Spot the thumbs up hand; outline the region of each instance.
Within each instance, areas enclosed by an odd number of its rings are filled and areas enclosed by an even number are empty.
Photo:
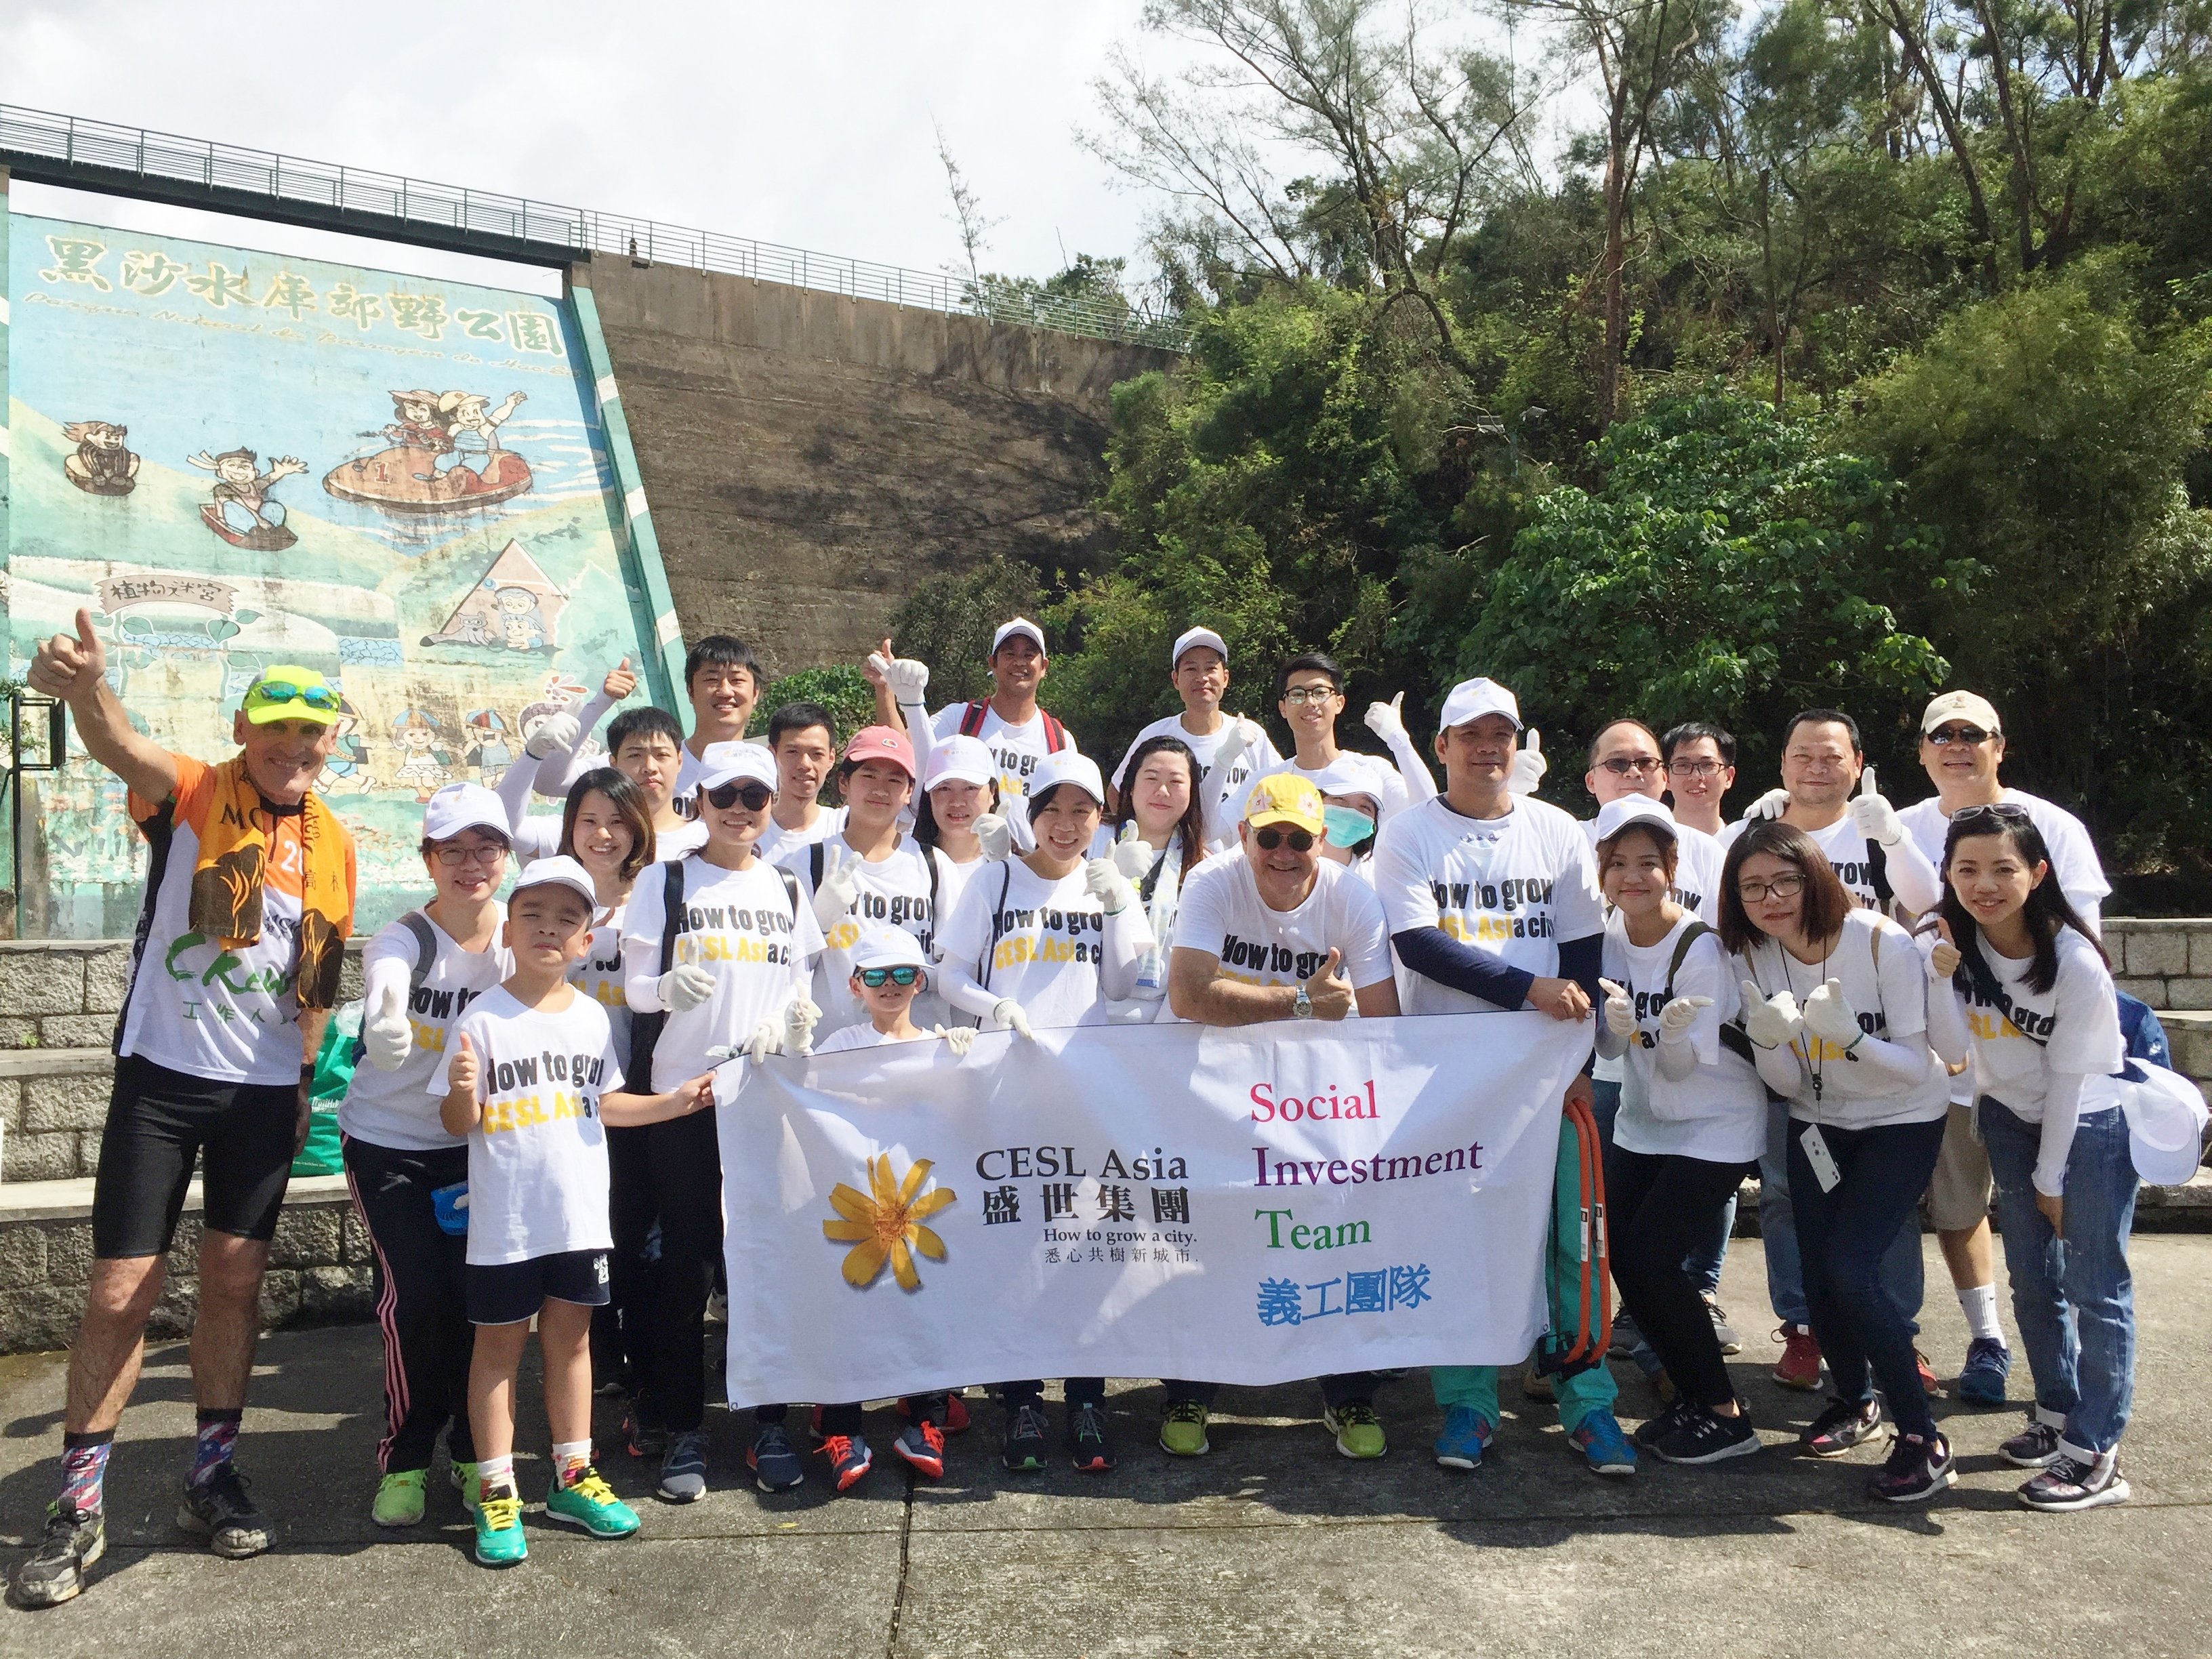
[[[98,635],[88,610],[80,608],[76,614],[76,634],[58,634],[38,647],[27,678],[33,690],[73,705],[93,694],[105,675],[105,647]]]
[[[1714,999],[1704,996],[1680,996],[1669,1000],[1662,1009],[1659,1017],[1660,1040],[1663,1042],[1682,1042],[1702,1010],[1713,1006]]]
[[[467,1035],[462,1032],[457,1038],[457,1051],[449,1063],[447,1073],[448,1092],[474,1101],[479,1091],[482,1080],[482,1065]]]
[[[1322,965],[1304,983],[1316,1018],[1342,1021],[1352,1006],[1352,988],[1340,974],[1341,951],[1333,946]]]
[[[1897,845],[1905,834],[1900,818],[1889,802],[1878,792],[1875,769],[1870,763],[1863,770],[1859,792],[1850,802],[1847,811],[1853,825],[1862,836],[1887,848]]]
[[[603,682],[602,693],[611,701],[618,702],[629,697],[636,689],[638,676],[631,670],[628,657],[624,656],[615,669],[610,671]]]
[[[1607,1030],[1615,1036],[1626,1036],[1635,1030],[1637,1023],[1632,1000],[1626,989],[1612,981],[1602,978],[1598,981],[1605,997],[1602,1012]]]
[[[398,1070],[405,1062],[412,1048],[412,1025],[406,1014],[403,988],[395,984],[386,988],[374,1017],[364,1024],[362,1034],[365,1057],[377,1070],[388,1073]]]
[[[1540,750],[1540,731],[1532,726],[1525,732],[1509,774],[1507,787],[1509,794],[1522,796],[1532,794],[1540,786],[1548,769],[1548,761]]]
[[[1939,984],[1948,981],[1957,971],[1962,959],[1961,952],[1955,944],[1949,924],[1939,917],[1936,923],[1936,933],[1929,941],[1926,958],[1927,972],[1931,981]]]
[[[1403,739],[1407,734],[1402,718],[1402,705],[1404,694],[1402,690],[1389,702],[1371,702],[1365,713],[1364,722],[1370,731],[1389,743],[1393,738]]]
[[[1796,1035],[1802,1020],[1792,994],[1784,989],[1769,1000],[1752,980],[1747,979],[1741,982],[1744,1026],[1750,1041],[1759,1048],[1771,1049],[1786,1046]]]
[[[1802,1007],[1804,1030],[1824,1042],[1846,1051],[1864,1036],[1855,1013],[1843,991],[1839,981],[1831,978],[1808,994]]]

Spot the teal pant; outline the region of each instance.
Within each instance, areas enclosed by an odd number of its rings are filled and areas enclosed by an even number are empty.
[[[1556,1240],[1548,1243],[1546,1269],[1554,1330],[1577,1332],[1581,1324],[1580,1292],[1582,1259],[1580,1210],[1581,1174],[1578,1136],[1562,1114],[1555,1173]],[[1497,1366],[1437,1366],[1431,1369],[1431,1390],[1440,1408],[1469,1405],[1493,1428],[1499,1421]],[[1570,1377],[1554,1380],[1560,1424],[1571,1434],[1592,1411],[1612,1411],[1618,1392],[1607,1366],[1602,1363]],[[1609,1341],[1610,1332],[1596,1333],[1601,1346]],[[1594,1282],[1592,1318],[1595,1320],[1597,1286]]]

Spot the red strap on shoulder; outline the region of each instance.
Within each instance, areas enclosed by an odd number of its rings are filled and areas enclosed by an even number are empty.
[[[1070,746],[1064,726],[1049,713],[1040,710],[1044,725],[1048,751],[1056,753]]]
[[[979,734],[986,715],[988,702],[976,701],[967,703],[959,727],[959,735],[974,737]]]

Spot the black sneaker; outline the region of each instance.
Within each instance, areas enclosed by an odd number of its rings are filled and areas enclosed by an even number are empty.
[[[49,1504],[44,1533],[35,1549],[18,1566],[11,1584],[11,1595],[16,1605],[27,1609],[54,1606],[78,1596],[84,1587],[90,1568],[101,1559],[106,1544],[103,1514],[63,1509],[58,1501]]]
[[[633,1396],[620,1427],[626,1454],[634,1458],[659,1457],[668,1449],[669,1434],[656,1407],[647,1398]]]
[[[1761,1442],[1744,1414],[1727,1418],[1701,1407],[1694,1408],[1673,1431],[1650,1447],[1655,1455],[1666,1462],[1683,1465],[1704,1465],[1753,1454],[1761,1449]]]
[[[2116,1448],[2084,1462],[2070,1453],[2062,1453],[2038,1474],[2018,1489],[2019,1500],[2030,1508],[2048,1512],[2069,1512],[2125,1502],[2130,1496],[2130,1485],[2119,1469]]]
[[[204,1484],[186,1483],[176,1518],[177,1525],[188,1534],[207,1539],[210,1552],[225,1559],[244,1559],[267,1551],[270,1541],[267,1520],[249,1497],[246,1480],[228,1461]]]
[[[1094,1402],[1082,1402],[1068,1407],[1067,1438],[1073,1468],[1082,1473],[1109,1473],[1115,1468],[1115,1458],[1103,1407]]]
[[[1047,1445],[1047,1421],[1042,1403],[1018,1405],[1011,1410],[1002,1455],[1003,1465],[1011,1471],[1032,1471],[1042,1468]]]
[[[1894,1437],[1891,1451],[1883,1467],[1869,1482],[1872,1494],[1892,1503],[1923,1502],[1956,1483],[1952,1450],[1947,1438],[1939,1433],[1929,1438],[1900,1433]]]
[[[2059,1457],[2061,1432],[2058,1428],[2042,1423],[2032,1415],[2026,1431],[2004,1441],[1999,1448],[2001,1456],[2015,1467],[2026,1468],[2047,1468]]]
[[[1801,1436],[1802,1449],[1811,1456],[1827,1458],[1842,1455],[1871,1437],[1880,1427],[1883,1420],[1882,1402],[1875,1396],[1859,1407],[1834,1401]]]
[[[1634,1444],[1641,1449],[1650,1449],[1678,1429],[1700,1408],[1694,1402],[1679,1395],[1657,1414],[1641,1424],[1631,1437]]]

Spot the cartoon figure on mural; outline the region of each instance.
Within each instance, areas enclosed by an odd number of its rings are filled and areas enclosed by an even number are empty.
[[[366,793],[373,782],[367,769],[368,750],[366,741],[359,734],[362,722],[359,712],[349,700],[342,700],[338,717],[334,725],[337,742],[315,787],[326,795],[344,788]]]
[[[76,450],[64,459],[64,472],[76,487],[94,495],[114,496],[127,495],[134,489],[141,458],[126,447],[127,428],[122,424],[96,420],[66,423],[63,428],[64,439],[76,445]]]
[[[507,727],[503,718],[494,709],[483,708],[471,712],[465,719],[472,744],[465,753],[465,763],[479,769],[482,783],[495,787],[514,760],[514,753],[506,740]]]
[[[422,710],[410,708],[404,712],[392,722],[392,740],[402,754],[402,761],[392,777],[396,786],[414,787],[418,803],[427,803],[437,788],[450,781],[453,757],[434,719]]]
[[[306,471],[305,465],[295,457],[280,457],[272,461],[267,473],[259,472],[257,453],[240,447],[212,457],[204,450],[189,458],[189,464],[216,475],[210,501],[201,508],[203,519],[213,532],[232,544],[257,551],[280,551],[294,545],[298,538],[286,526],[286,509],[268,493],[283,478]]]
[[[422,637],[422,645],[461,645],[528,653],[550,653],[556,647],[557,622],[568,600],[518,540],[510,540],[472,586],[463,594],[437,632]]]
[[[523,392],[512,392],[495,407],[485,395],[455,390],[435,393],[419,389],[391,392],[396,418],[374,435],[387,440],[390,447],[337,465],[324,477],[325,489],[332,495],[399,514],[433,514],[494,506],[532,489],[532,471],[523,457],[501,445],[498,429],[526,398]]]

